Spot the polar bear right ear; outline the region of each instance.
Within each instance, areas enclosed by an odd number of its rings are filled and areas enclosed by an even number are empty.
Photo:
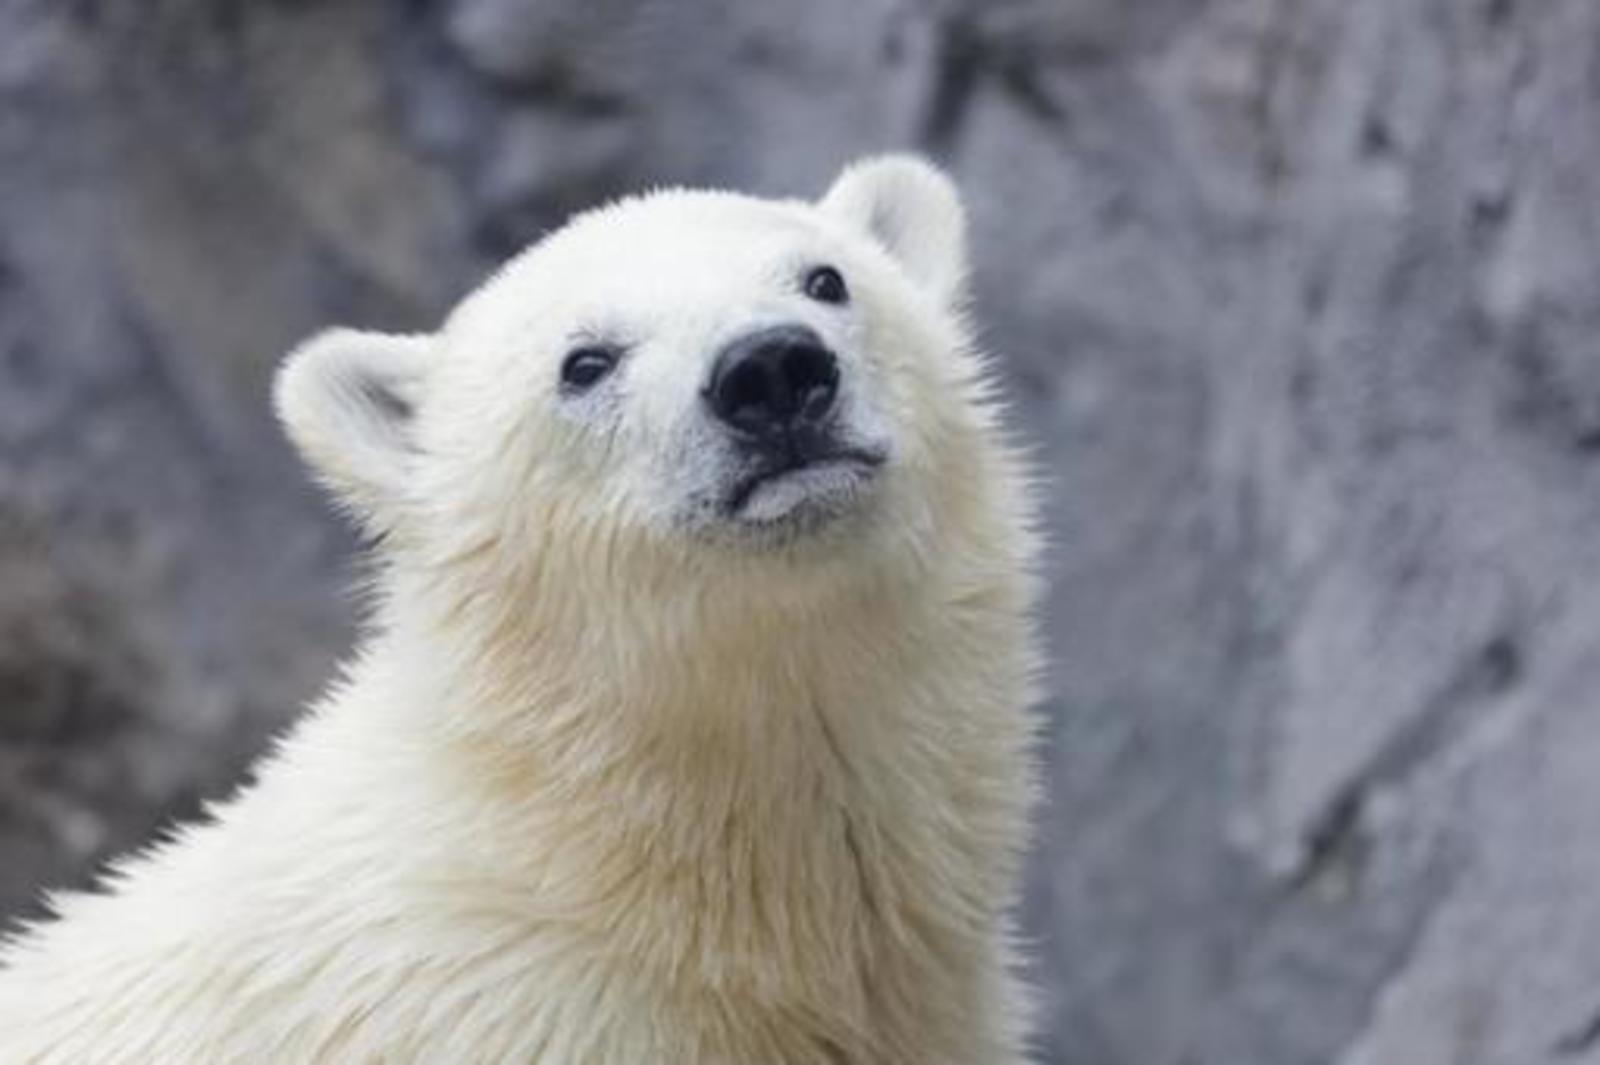
[[[278,374],[274,392],[275,408],[290,437],[319,478],[371,534],[380,535],[393,527],[413,460],[412,420],[422,393],[433,338],[426,335],[394,335],[335,328],[316,335],[291,352]]]
[[[941,170],[919,156],[901,153],[874,157],[851,164],[841,173],[820,203],[821,209],[860,229],[889,252],[911,279],[926,288],[941,302],[954,303],[962,298],[967,271],[965,212],[954,184]]]

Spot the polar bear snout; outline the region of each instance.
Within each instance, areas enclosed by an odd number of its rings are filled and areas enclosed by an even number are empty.
[[[732,341],[717,355],[702,396],[715,417],[739,437],[757,443],[779,440],[800,430],[822,424],[832,411],[838,394],[839,377],[838,360],[813,330],[803,325],[783,325],[760,330]]]
[[[724,431],[732,456],[720,491],[720,511],[741,524],[769,528],[779,523],[815,526],[846,511],[887,460],[886,447],[863,445],[841,404],[841,361],[813,329],[796,323],[757,329],[730,342],[716,354],[701,397],[714,423]]]

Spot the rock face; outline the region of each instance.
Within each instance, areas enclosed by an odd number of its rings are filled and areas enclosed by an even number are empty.
[[[222,791],[323,680],[351,638],[350,541],[306,483],[266,413],[271,367],[293,340],[331,321],[398,329],[431,321],[485,268],[577,207],[638,186],[686,181],[809,196],[852,155],[916,145],[946,162],[972,198],[978,312],[1006,365],[1050,492],[1051,783],[1027,905],[1045,1003],[1041,1059],[1075,1065],[1428,1065],[1600,1061],[1600,243],[1600,7],[1587,0],[823,0],[805,5],[704,0],[412,0],[408,3],[14,0],[0,7],[0,913],[32,913],[39,886],[78,883],[91,865]]]

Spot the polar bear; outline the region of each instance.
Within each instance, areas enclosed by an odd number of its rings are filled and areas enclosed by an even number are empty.
[[[1023,1060],[1025,995],[1016,974],[1009,915],[1028,821],[1033,533],[1023,472],[964,316],[964,216],[951,182],[923,160],[891,155],[848,167],[818,202],[764,200],[720,191],[658,190],[584,213],[503,267],[429,335],[320,334],[289,356],[275,390],[280,417],[312,468],[374,540],[376,596],[365,642],[336,684],[263,763],[254,786],[110,876],[105,892],[57,898],[58,918],[27,931],[0,955],[0,1060],[10,1063],[325,1061],[970,1065]]]

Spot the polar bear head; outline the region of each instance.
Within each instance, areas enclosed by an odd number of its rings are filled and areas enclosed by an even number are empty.
[[[655,584],[753,564],[814,574],[824,566],[846,569],[868,556],[924,557],[939,550],[940,531],[968,481],[983,474],[974,457],[985,418],[981,369],[962,325],[965,256],[962,208],[948,179],[920,159],[893,155],[853,165],[815,202],[768,200],[721,192],[665,189],[582,214],[505,265],[459,305],[436,334],[399,336],[334,329],[294,351],[277,381],[277,406],[291,436],[330,489],[383,544],[435,561],[475,559],[499,566],[499,575],[576,573],[594,590],[607,574]]]

